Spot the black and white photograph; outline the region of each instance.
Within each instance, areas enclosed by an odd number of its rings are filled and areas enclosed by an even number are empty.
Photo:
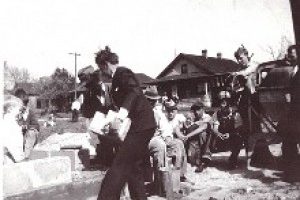
[[[0,163],[0,199],[9,200],[221,200],[300,200],[300,0],[89,0],[3,0],[0,7],[0,65],[1,82],[0,101],[2,115],[0,119]]]

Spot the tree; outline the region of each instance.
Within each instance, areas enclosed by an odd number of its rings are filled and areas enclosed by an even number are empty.
[[[32,78],[27,68],[20,68],[13,66],[9,66],[5,64],[4,67],[4,90],[5,92],[13,90],[16,83],[27,83],[31,81],[32,79]]]
[[[74,89],[75,79],[75,77],[70,74],[69,73],[66,69],[62,68],[63,69],[57,68],[56,69],[52,75],[51,74],[52,81],[49,87],[50,87],[56,90],[56,91],[60,91],[61,93],[65,95],[66,94],[71,90]]]
[[[287,49],[292,43],[288,38],[288,37],[283,35],[281,38],[280,42],[279,47],[275,47],[274,45],[268,45],[267,48],[263,49],[269,54],[270,54],[270,58],[273,60],[277,60],[282,59],[286,56]]]
[[[70,91],[74,90],[75,78],[75,77],[70,74],[65,68],[56,68],[54,72],[50,77],[46,77],[40,78],[37,85],[38,89],[44,97],[55,100],[53,101],[54,105],[55,104],[59,110],[64,111],[67,109],[68,105],[68,97],[70,93]]]
[[[32,78],[27,68],[20,68],[12,66],[5,65],[4,68],[5,75],[7,75],[17,82],[24,82],[26,83],[31,81],[32,79]]]

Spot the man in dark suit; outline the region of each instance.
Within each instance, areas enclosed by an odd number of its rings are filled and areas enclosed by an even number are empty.
[[[81,87],[85,87],[86,89],[85,93],[78,99],[83,98],[82,102],[81,109],[83,117],[87,118],[87,127],[89,127],[91,120],[94,116],[95,112],[98,111],[106,115],[110,109],[114,109],[112,103],[111,98],[109,94],[111,87],[112,78],[105,73],[102,67],[95,71],[92,65],[84,68],[79,71],[78,76],[81,82]],[[106,166],[111,166],[116,151],[118,150],[119,144],[112,140],[104,137],[99,136],[93,133],[90,133],[91,137],[91,142],[96,148],[97,155],[96,157],[98,162]],[[110,132],[115,131],[111,129]],[[97,62],[97,56],[96,58],[96,64]]]
[[[114,160],[110,169],[108,170],[102,183],[98,199],[103,200],[109,199],[114,200],[120,199],[120,192],[127,181],[131,199],[147,199],[145,192],[144,184],[141,166],[148,152],[148,143],[154,134],[156,126],[152,107],[144,95],[134,74],[131,70],[125,67],[118,67],[118,58],[116,54],[112,53],[108,47],[107,47],[96,55],[96,62],[103,73],[111,77],[112,77],[112,88],[110,94],[117,109],[117,114],[114,120],[124,121],[127,117],[132,121],[128,132]]]
[[[299,46],[293,45],[288,48],[288,54],[287,58],[290,60],[290,65],[294,67],[294,70],[291,78],[289,91],[287,99],[290,105],[289,112],[287,117],[287,121],[285,121],[284,128],[284,133],[281,134],[283,139],[282,148],[282,152],[285,166],[285,170],[287,177],[287,179],[291,180],[295,178],[294,170],[299,169],[295,166],[299,157],[298,153],[298,149],[297,145],[299,144],[300,140],[300,82],[299,63],[298,61],[297,50],[300,51]]]

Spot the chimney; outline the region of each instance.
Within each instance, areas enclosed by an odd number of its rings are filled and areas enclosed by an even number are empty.
[[[203,49],[202,52],[202,56],[207,58],[207,49]]]
[[[222,59],[222,53],[220,52],[217,53],[217,58],[220,59]]]

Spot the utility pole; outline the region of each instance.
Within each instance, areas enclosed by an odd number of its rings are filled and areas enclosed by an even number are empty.
[[[73,100],[77,99],[77,88],[76,84],[77,72],[77,56],[80,56],[80,54],[75,52],[73,53],[69,53],[70,55],[74,55],[75,59],[75,80],[74,83],[75,81],[74,87],[75,85],[74,89],[75,87],[75,99]]]

